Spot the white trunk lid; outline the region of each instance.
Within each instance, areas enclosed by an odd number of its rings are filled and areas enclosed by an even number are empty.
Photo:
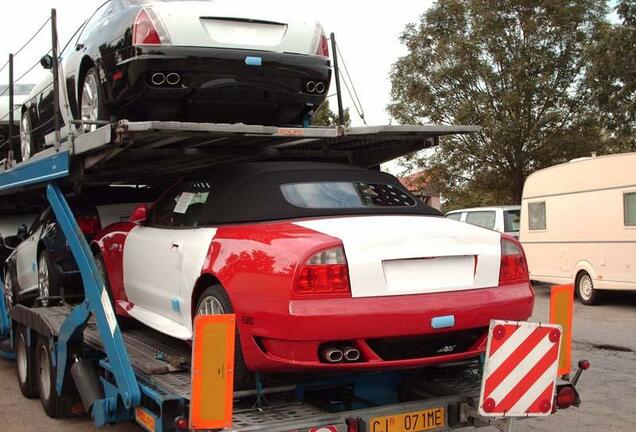
[[[499,233],[441,217],[413,216],[361,216],[357,217],[340,217],[303,221],[296,224],[342,240],[349,269],[352,297],[366,297],[400,295],[455,291],[498,286],[501,250]]]
[[[232,2],[192,1],[181,1],[177,2],[156,2],[151,6],[161,20],[167,31],[173,45],[178,46],[228,48],[233,49],[249,49],[314,55],[317,50],[322,28],[314,21],[289,20],[271,12],[271,7],[264,2],[255,2],[248,7]]]

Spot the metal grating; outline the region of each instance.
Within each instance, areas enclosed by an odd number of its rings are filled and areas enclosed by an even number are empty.
[[[320,418],[330,415],[326,412],[310,405],[299,403],[296,403],[267,407],[261,410],[251,409],[239,410],[235,410],[233,418],[232,432],[239,432],[256,430],[263,431],[268,431],[281,426],[281,422],[291,425],[295,422],[302,422],[312,418]],[[292,425],[291,430],[294,430]]]

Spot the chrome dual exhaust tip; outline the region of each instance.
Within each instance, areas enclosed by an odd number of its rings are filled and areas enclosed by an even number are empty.
[[[344,358],[344,354],[342,350],[336,347],[330,346],[332,347],[324,347],[321,351],[321,356],[326,362],[331,363],[336,363],[341,362]]]
[[[153,73],[151,77],[151,80],[152,84],[158,86],[163,85],[166,81],[166,77],[164,73]]]
[[[359,360],[361,356],[360,352],[357,348],[349,346],[347,346],[343,348],[343,354],[346,361],[350,362],[354,362]]]
[[[166,75],[166,80],[167,84],[172,85],[176,85],[180,83],[181,79],[181,78],[180,74],[173,72]]]
[[[178,85],[181,81],[181,74],[174,72],[168,73],[156,72],[151,75],[151,83],[156,86],[161,86],[165,84],[172,86]]]
[[[322,360],[328,363],[339,363],[344,361],[349,362],[355,362],[360,360],[361,356],[360,351],[356,348],[348,345],[340,347],[336,345],[326,345],[321,348],[320,352],[320,356]]]

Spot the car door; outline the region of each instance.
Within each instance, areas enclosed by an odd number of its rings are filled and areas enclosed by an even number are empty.
[[[24,293],[36,289],[38,285],[37,274],[37,248],[41,233],[43,228],[46,223],[49,213],[48,208],[38,216],[33,223],[27,233],[27,238],[19,244],[16,250],[16,276],[20,289],[20,293]]]
[[[150,211],[146,224],[135,227],[129,234],[124,245],[124,283],[127,297],[134,306],[159,316],[153,317],[147,314],[144,319],[154,321],[147,324],[170,334],[173,330],[160,321],[166,318],[189,328],[191,317],[190,310],[182,305],[189,305],[193,287],[199,276],[215,230],[207,228],[198,228],[195,216],[197,205],[207,200],[209,191],[193,190],[191,183],[185,182],[163,196]],[[130,314],[135,316],[135,311]]]

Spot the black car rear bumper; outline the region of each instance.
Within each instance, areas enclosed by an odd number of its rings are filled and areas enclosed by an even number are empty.
[[[120,62],[111,77],[112,81],[109,107],[115,115],[135,120],[172,120],[234,123],[238,122],[265,124],[300,124],[305,115],[318,108],[327,96],[331,73],[329,60],[325,57],[255,51],[188,47],[165,47],[158,48],[136,47],[134,56]],[[175,84],[153,82],[154,74],[178,74],[179,82]],[[318,91],[309,92],[313,83],[321,83]]]

